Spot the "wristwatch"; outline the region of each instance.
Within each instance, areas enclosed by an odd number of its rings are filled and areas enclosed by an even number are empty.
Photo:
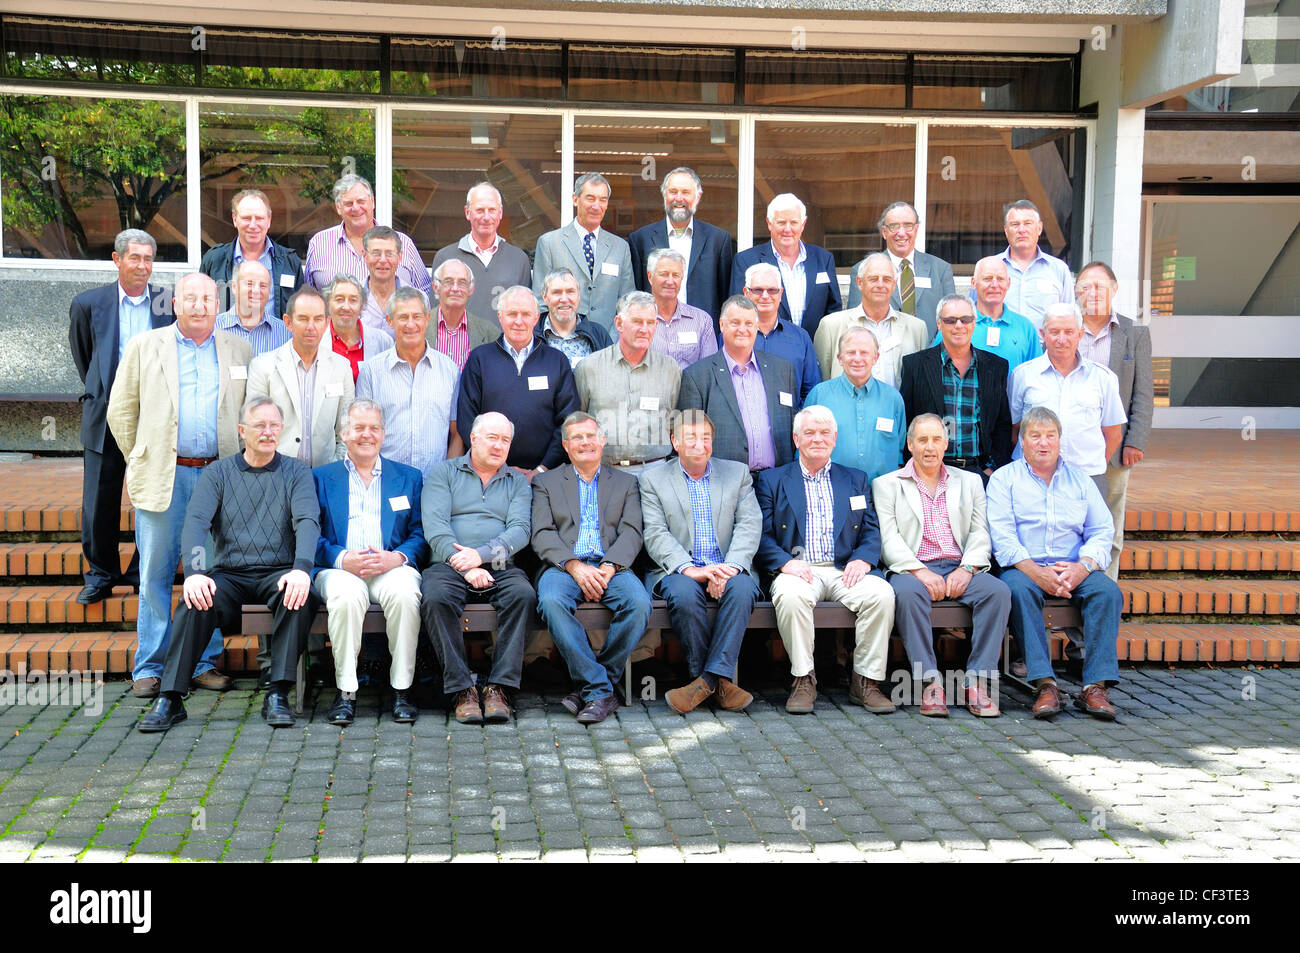
[[[963,564],[958,568],[969,573],[973,575],[978,573],[979,571],[977,567],[970,565]]]
[[[1096,571],[1098,567],[1094,560],[1090,557],[1084,557],[1080,559],[1080,563],[1090,572]]]

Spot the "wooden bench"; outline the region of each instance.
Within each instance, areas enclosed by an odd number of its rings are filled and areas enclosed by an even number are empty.
[[[932,628],[969,628],[973,622],[969,608],[957,602],[944,600],[932,604]],[[854,629],[856,615],[838,602],[819,602],[814,611],[815,629]],[[1066,599],[1046,599],[1043,614],[1045,625],[1053,629],[1082,626],[1079,610]],[[492,633],[496,627],[496,611],[490,604],[471,603],[465,607],[461,622],[465,634]],[[266,606],[245,604],[242,608],[243,635],[269,636],[272,631],[272,613]],[[607,630],[612,618],[612,611],[600,603],[580,603],[576,611],[577,618],[589,632]],[[774,631],[778,628],[772,602],[756,602],[746,631]],[[672,630],[668,611],[664,601],[654,600],[647,629]],[[373,603],[363,621],[363,634],[385,632],[385,620],[381,608]],[[301,714],[305,699],[305,669],[301,657],[298,662],[296,708]],[[1002,654],[1003,676],[1032,691],[1027,683],[1010,674],[1008,653],[1010,634],[1005,634]],[[310,632],[327,634],[327,611],[322,607],[317,613]],[[630,663],[625,670],[625,698],[632,698]],[[716,616],[716,603],[708,608],[710,621]],[[546,631],[540,625],[535,631]]]

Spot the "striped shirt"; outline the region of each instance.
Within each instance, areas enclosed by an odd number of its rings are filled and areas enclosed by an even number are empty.
[[[799,466],[803,476],[807,516],[804,559],[807,563],[834,563],[834,501],[829,462],[816,473],[811,475],[800,458]]]
[[[775,452],[766,392],[758,363],[752,352],[748,363],[740,365],[724,352],[748,444],[748,465],[751,471],[775,467]]]
[[[712,320],[708,313],[698,308],[682,304],[679,296],[677,307],[672,317],[667,320],[658,315],[651,349],[665,353],[676,361],[680,369],[684,370],[692,364],[717,352],[718,348],[715,331]]]
[[[922,537],[916,556],[922,563],[940,559],[960,561],[963,553],[952,532],[946,498],[948,474],[946,465],[940,465],[940,475],[932,495],[925,483],[915,475],[914,460],[909,460],[901,475],[914,481],[921,500],[923,523]]]
[[[258,324],[250,330],[242,325],[236,310],[232,309],[217,315],[214,329],[234,334],[250,343],[254,357],[275,349],[291,340],[291,333],[282,321],[269,319],[264,313]]]
[[[372,548],[378,552],[384,549],[381,524],[381,458],[376,458],[372,470],[372,477],[369,487],[365,484],[350,457],[344,457],[344,465],[349,476],[348,513],[348,523],[345,550],[336,557],[334,568],[343,569],[343,557],[350,551],[355,552]]]
[[[948,456],[982,461],[979,426],[980,422],[979,385],[977,350],[972,347],[970,363],[964,376],[959,373],[946,348],[941,347],[939,352],[941,360],[941,381],[944,399],[945,418],[953,421]]]
[[[460,373],[450,358],[426,346],[424,354],[416,363],[414,373],[409,362],[400,357],[396,349],[387,350],[363,362],[356,384],[356,397],[375,399],[384,409],[386,434],[380,453],[391,459],[414,467],[423,473],[446,458],[450,424],[456,419],[456,396]]]
[[[805,245],[800,241],[799,254],[793,266],[789,265],[772,242],[772,251],[779,270],[784,291],[784,299],[790,312],[792,320],[797,326],[802,326],[806,295],[807,277],[805,269],[807,256]]]
[[[579,531],[574,547],[574,556],[580,560],[597,559],[603,557],[604,553],[600,537],[600,526],[598,498],[599,467],[590,482],[584,480],[575,468],[574,474],[577,480],[579,489]]]
[[[464,314],[458,326],[454,329],[449,328],[444,318],[441,308],[437,312],[435,339],[435,349],[450,358],[457,366],[459,370],[463,370],[468,358],[470,350],[468,324],[468,313]]]
[[[338,225],[319,231],[310,239],[304,269],[306,281],[318,290],[322,289],[338,274],[367,275],[368,271],[363,255],[359,253],[344,233],[344,226],[341,221]],[[431,291],[431,280],[418,251],[408,235],[398,231],[402,253],[397,272],[402,282],[420,289],[427,297]]]
[[[699,480],[695,480],[683,468],[682,472],[687,485],[693,520],[692,547],[692,562],[696,567],[721,563],[723,558],[716,535],[713,522],[710,493],[710,481],[712,469],[711,462]]]

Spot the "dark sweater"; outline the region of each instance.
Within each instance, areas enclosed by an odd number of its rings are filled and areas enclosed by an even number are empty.
[[[567,415],[582,408],[568,358],[539,336],[534,338],[534,347],[520,372],[505,347],[504,338],[474,348],[461,374],[456,423],[467,444],[474,418],[483,413],[493,411],[502,413],[514,424],[515,432],[507,461],[510,466],[533,470],[540,464],[551,470],[567,461],[561,442],[560,425]],[[545,387],[531,390],[530,380],[545,378]]]
[[[209,572],[201,555],[209,532],[215,540],[214,568],[233,570],[286,570],[291,566],[309,573],[313,565],[319,533],[320,506],[309,469],[298,460],[277,454],[265,468],[253,468],[240,452],[222,459],[205,468],[192,494],[186,514],[181,539],[184,575]]]

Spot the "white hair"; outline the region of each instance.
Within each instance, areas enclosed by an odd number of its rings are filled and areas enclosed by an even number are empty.
[[[768,203],[766,215],[768,220],[772,220],[777,210],[793,208],[798,210],[802,222],[807,220],[807,212],[805,204],[796,196],[792,193],[780,193]]]

